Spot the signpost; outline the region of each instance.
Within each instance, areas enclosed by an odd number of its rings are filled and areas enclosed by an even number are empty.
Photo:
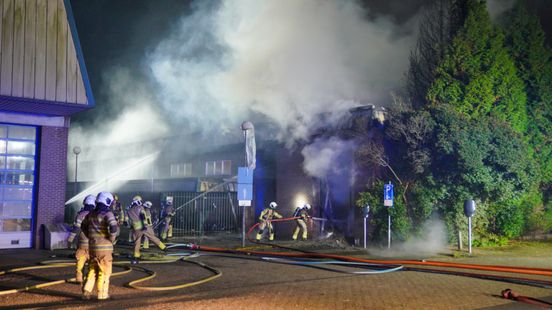
[[[384,206],[390,208],[394,207],[393,206],[393,198],[394,200],[393,183],[392,185],[390,181],[388,184],[384,184]],[[390,211],[388,208],[388,248],[390,248],[391,242],[391,218]]]
[[[476,209],[476,205],[474,200],[465,200],[464,203],[464,212],[465,214],[468,218],[468,233],[469,253],[471,256],[472,252],[472,226],[471,219],[474,214]]]
[[[245,247],[245,221],[246,207],[251,206],[251,202],[253,197],[253,169],[246,167],[238,167],[238,173],[237,196],[239,206],[243,206],[242,211],[242,247]]]
[[[367,247],[367,222],[369,215],[370,206],[368,205],[367,205],[363,208],[364,222],[364,249],[368,248]]]

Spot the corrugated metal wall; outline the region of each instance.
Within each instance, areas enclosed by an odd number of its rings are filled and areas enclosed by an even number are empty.
[[[237,197],[235,192],[214,192],[208,193],[194,200],[197,197],[203,193],[191,192],[171,192],[162,194],[165,196],[174,196],[174,205],[178,210],[174,218],[173,233],[175,237],[190,235],[201,235],[216,232],[236,232],[240,230],[241,226],[242,208],[238,207]],[[182,208],[178,209],[181,205]]]
[[[66,103],[72,103],[87,104],[87,97],[72,35],[69,26],[65,6],[63,0],[0,0],[0,11],[2,15],[0,27],[0,95],[45,100]]]

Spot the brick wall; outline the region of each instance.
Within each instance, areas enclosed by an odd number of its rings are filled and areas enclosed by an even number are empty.
[[[44,248],[44,225],[63,223],[64,219],[64,209],[67,166],[67,152],[68,128],[62,127],[47,127],[43,126],[40,131],[40,136],[39,155],[37,183],[37,206],[35,211],[34,244],[35,249]]]

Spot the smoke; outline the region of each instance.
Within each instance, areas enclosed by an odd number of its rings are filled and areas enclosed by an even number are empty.
[[[153,79],[158,87],[162,106],[173,114],[174,120],[185,120],[191,128],[206,134],[222,134],[235,130],[244,119],[276,125],[274,137],[286,142],[304,139],[322,125],[318,121],[320,114],[329,112],[338,114],[352,107],[374,101],[382,103],[387,101],[389,91],[399,86],[402,75],[407,65],[409,50],[415,36],[404,34],[411,24],[399,26],[384,17],[368,20],[366,10],[355,1],[303,0],[263,1],[243,0],[217,3],[196,2],[194,13],[182,19],[172,35],[163,41],[148,57]]]
[[[81,147],[82,151],[78,158],[79,169],[78,174],[78,181],[93,181],[102,179],[139,157],[158,151],[154,144],[149,143],[144,145],[136,144],[138,142],[150,141],[167,135],[168,128],[155,104],[155,99],[149,91],[147,86],[134,78],[130,71],[123,68],[114,68],[103,77],[107,80],[104,84],[110,87],[106,89],[107,103],[112,104],[117,104],[124,107],[120,113],[107,114],[97,118],[92,126],[84,127],[72,125],[69,135],[69,150],[76,146]],[[69,152],[68,175],[74,175],[75,161],[75,155]],[[116,178],[132,178],[132,172],[121,174]],[[87,163],[101,161],[101,165],[91,165]],[[147,171],[148,167],[139,167]]]
[[[388,100],[390,91],[400,86],[404,70],[407,66],[409,51],[414,42],[415,18],[397,25],[388,17],[378,15],[356,1],[304,0],[260,1],[252,0],[222,1],[195,1],[179,19],[166,37],[162,38],[131,68],[120,67],[110,68],[102,80],[104,99],[98,105],[113,105],[118,113],[97,116],[92,127],[71,126],[69,144],[71,149],[78,145],[84,150],[79,156],[79,181],[94,181],[140,157],[158,151],[159,145],[145,142],[159,140],[173,132],[195,134],[195,138],[214,144],[218,141],[241,142],[239,126],[244,120],[252,120],[262,140],[276,139],[289,145],[307,138],[319,129],[333,124],[353,107],[372,102],[384,105]],[[318,145],[313,145],[303,153],[308,164],[306,171],[320,176],[327,171],[320,162],[324,160],[329,167],[336,154],[328,154],[331,148],[325,148],[322,154],[315,151]],[[74,154],[68,153],[69,179],[74,175]],[[336,141],[327,141],[336,149],[342,146]],[[91,164],[99,160],[103,163],[99,166]],[[139,167],[142,172],[149,167]]]
[[[513,7],[515,3],[515,0],[488,0],[487,3],[487,8],[489,13],[492,20],[497,20],[497,18],[501,16],[504,13]]]
[[[309,145],[305,146],[301,152],[305,160],[304,159],[303,169],[308,175],[319,178],[325,178],[328,174],[341,175],[348,172],[351,162],[345,155],[349,153],[353,146],[353,142],[340,140],[339,138],[333,137],[327,139],[319,138]]]
[[[370,253],[380,256],[408,256],[413,257],[420,256],[425,257],[441,253],[448,251],[447,236],[445,225],[443,221],[435,218],[434,219],[430,219],[424,223],[419,236],[412,237],[403,243],[397,244],[393,244],[391,250],[370,249]]]

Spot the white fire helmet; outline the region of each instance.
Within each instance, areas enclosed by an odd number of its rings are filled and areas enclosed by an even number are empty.
[[[96,197],[93,195],[87,195],[83,201],[83,205],[87,206],[85,205],[95,206],[96,202]]]
[[[143,205],[144,207],[149,209],[150,208],[152,207],[152,202],[148,201],[146,201]]]
[[[307,203],[303,206],[304,209],[309,210],[311,209],[311,205]]]
[[[138,206],[142,205],[142,197],[138,195],[137,195],[133,197],[131,205],[135,206],[134,205]]]
[[[274,209],[276,209],[277,205],[277,203],[276,202],[272,202],[269,204],[269,208]]]
[[[113,204],[114,199],[113,195],[109,192],[100,192],[97,197],[96,199],[96,203],[105,205],[106,206],[111,206],[112,202]]]

